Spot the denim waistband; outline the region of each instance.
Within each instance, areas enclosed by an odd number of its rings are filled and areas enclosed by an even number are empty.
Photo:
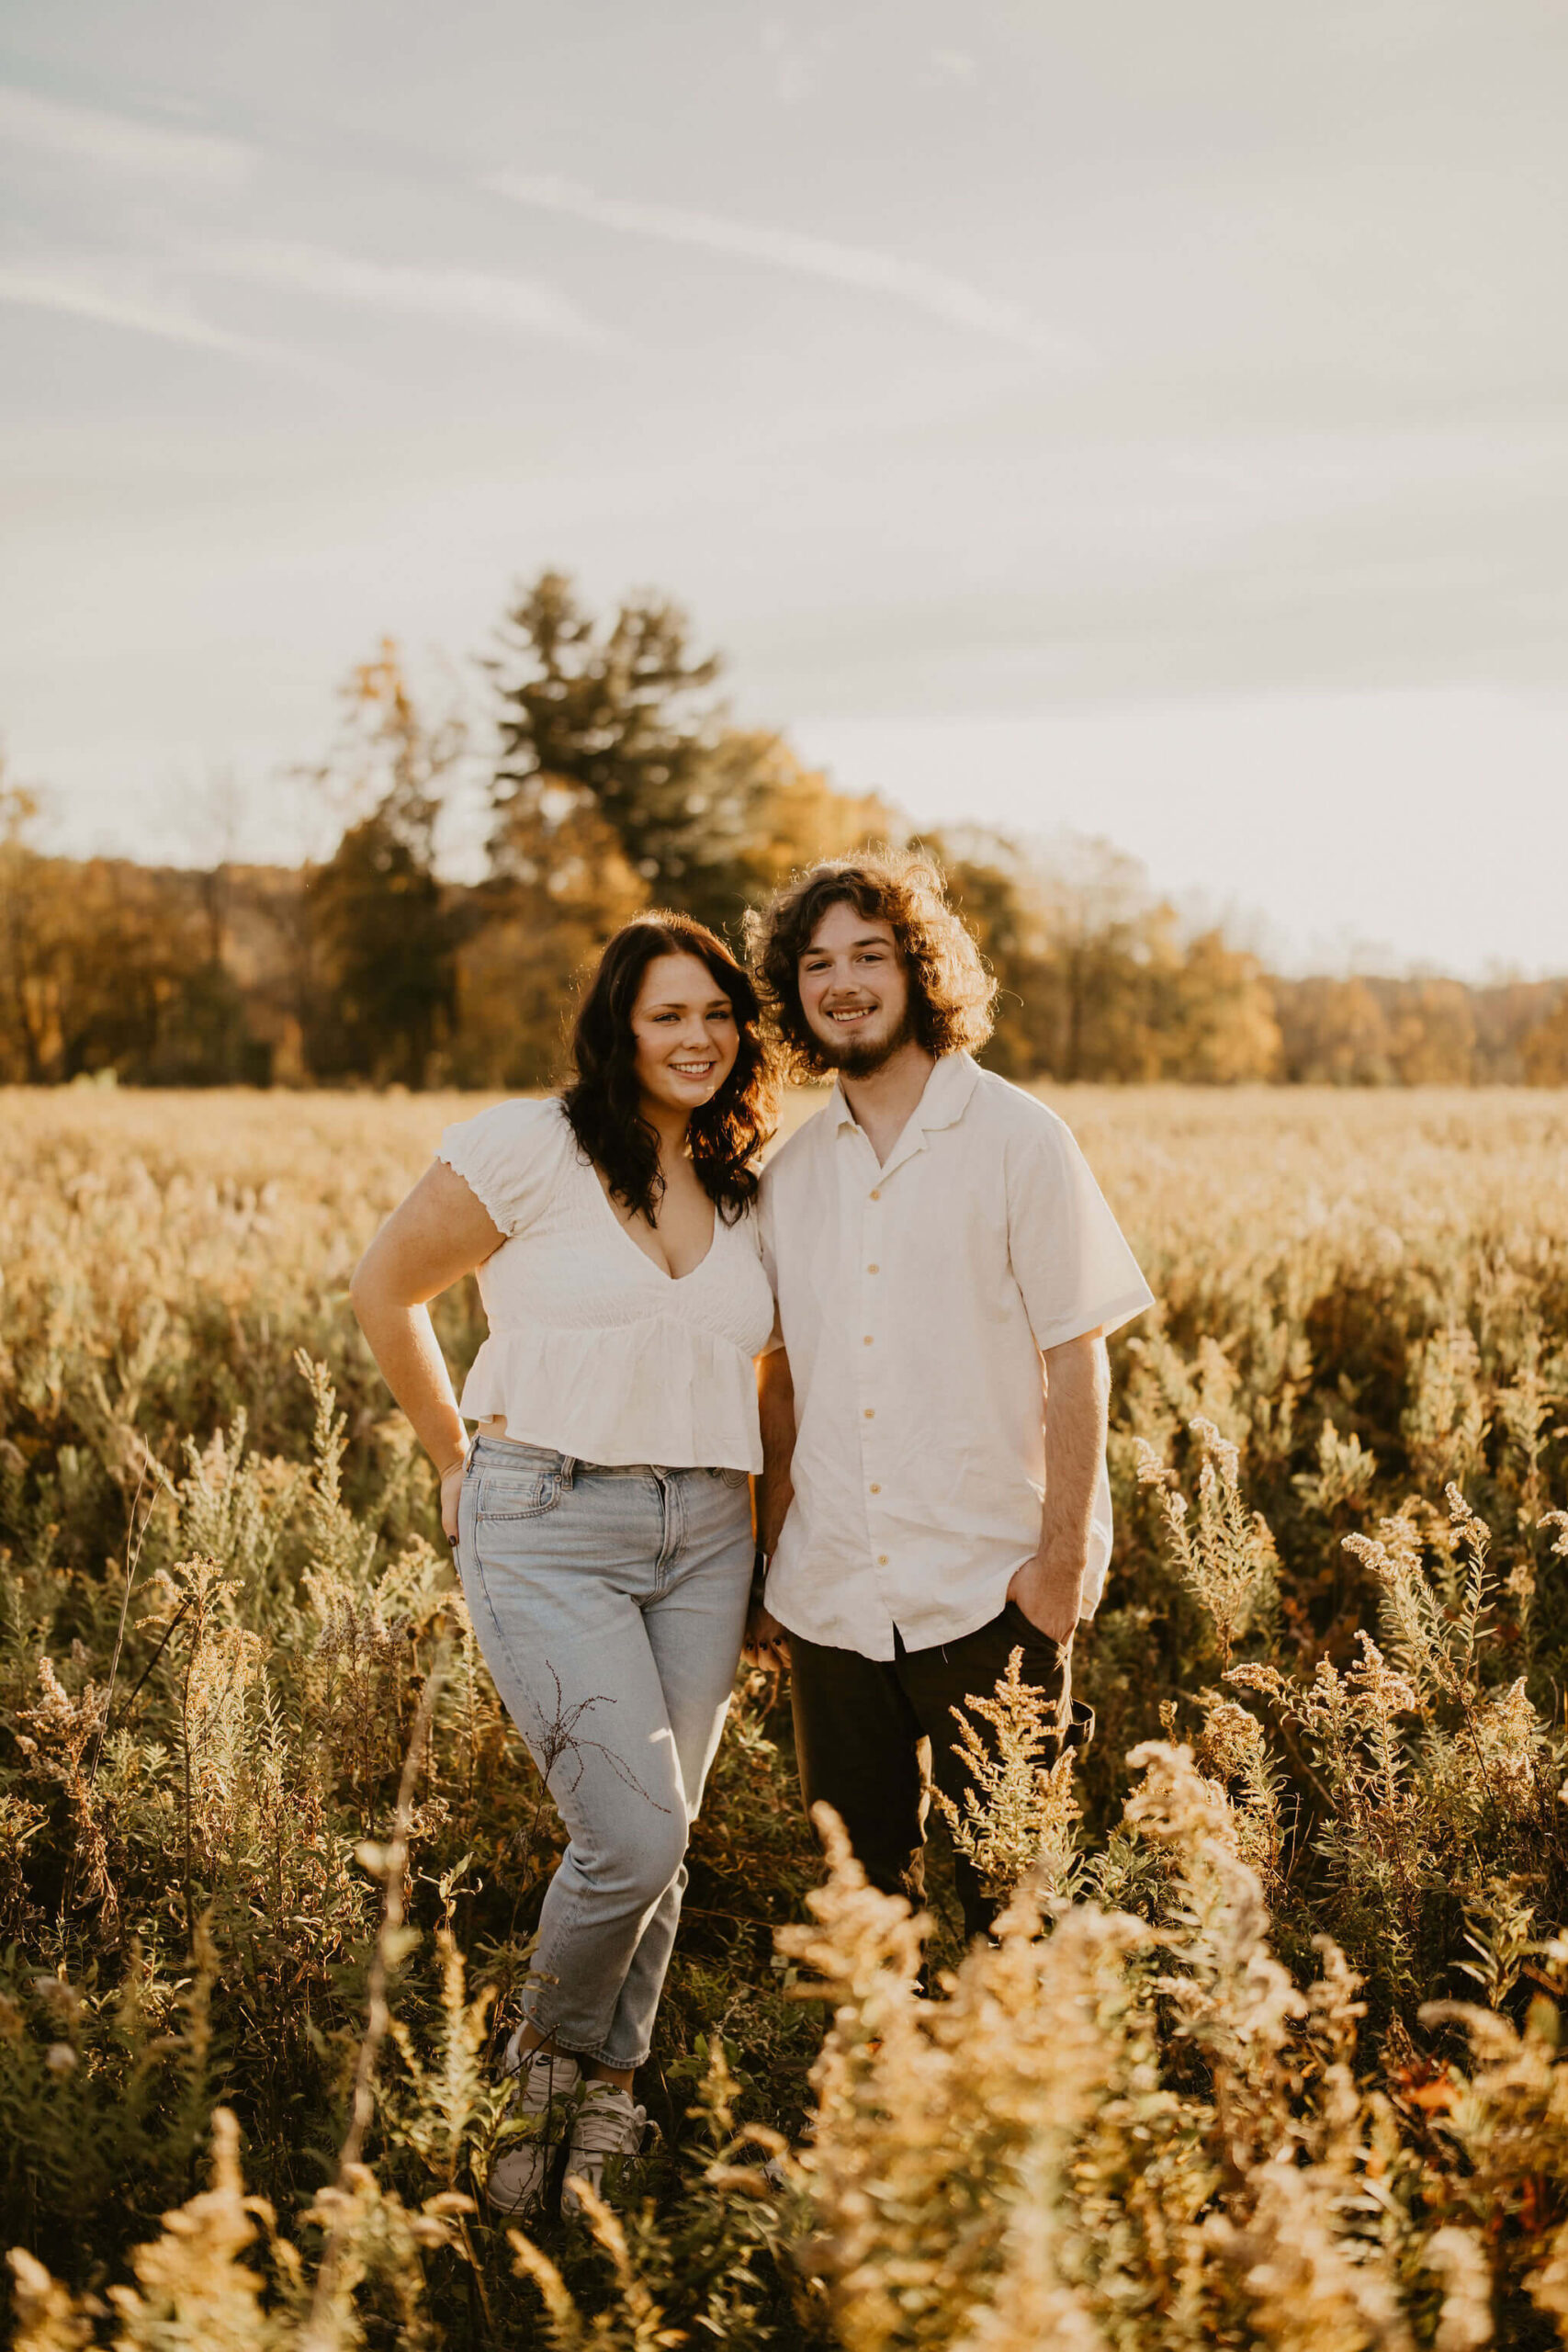
[[[651,1475],[662,1478],[683,1475],[718,1476],[718,1472],[705,1465],[663,1465],[645,1463],[623,1464],[603,1464],[563,1453],[557,1449],[480,1431],[476,1434],[470,1452],[470,1458],[481,1451],[502,1456],[519,1456],[546,1461],[558,1467],[568,1486],[579,1476],[599,1477],[644,1477]]]

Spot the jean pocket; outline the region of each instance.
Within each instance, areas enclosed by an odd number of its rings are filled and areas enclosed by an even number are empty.
[[[1063,1645],[1033,1623],[1017,1601],[1010,1598],[1004,1603],[1000,1621],[1021,1641],[1027,1655],[1047,1656],[1055,1668],[1060,1667]]]
[[[474,1509],[476,1525],[540,1518],[554,1509],[560,1499],[562,1486],[558,1466],[551,1465],[527,1470],[485,1469],[479,1479]]]

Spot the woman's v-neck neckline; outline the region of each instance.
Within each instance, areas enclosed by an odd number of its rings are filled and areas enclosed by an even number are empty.
[[[702,1258],[682,1274],[677,1274],[657,1261],[637,1242],[616,1211],[596,1165],[590,1159],[587,1164],[587,1173],[606,1213],[626,1244],[653,1275],[673,1286],[691,1281],[708,1264],[716,1246],[720,1220],[716,1204],[711,1204],[713,1223],[708,1246]]]

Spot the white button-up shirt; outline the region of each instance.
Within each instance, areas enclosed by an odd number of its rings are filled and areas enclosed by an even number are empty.
[[[1042,1352],[1102,1327],[1109,1331],[1152,1304],[1152,1295],[1068,1127],[1043,1103],[958,1053],[942,1059],[884,1164],[836,1085],[828,1103],[779,1149],[762,1176],[761,1238],[793,1378],[797,1431],[792,1467],[794,1496],[769,1572],[766,1604],[784,1627],[808,1640],[884,1660],[895,1656],[895,1625],[910,1650],[960,1638],[1000,1613],[1012,1574],[1039,1548],[1044,1483]],[[1102,1461],[1082,1608],[1089,1615],[1100,1600],[1111,1543],[1110,1483]]]

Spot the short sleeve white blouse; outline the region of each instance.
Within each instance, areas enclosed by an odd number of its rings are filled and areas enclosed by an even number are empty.
[[[437,1156],[465,1180],[506,1238],[477,1273],[489,1331],[465,1384],[460,1410],[470,1420],[502,1414],[509,1437],[546,1446],[589,1463],[761,1470],[761,1459],[753,1360],[769,1340],[774,1307],[750,1209],[730,1225],[716,1211],[713,1242],[702,1263],[677,1280],[658,1268],[622,1225],[590,1159],[581,1151],[558,1098],[505,1101],[443,1131]]]

